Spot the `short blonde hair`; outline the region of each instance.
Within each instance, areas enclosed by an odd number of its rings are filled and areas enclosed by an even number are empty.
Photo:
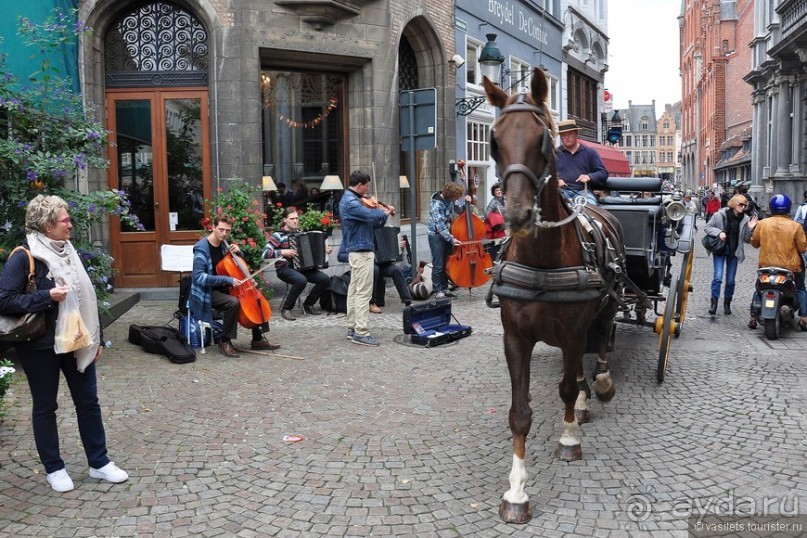
[[[442,197],[449,201],[453,201],[458,199],[463,196],[465,191],[462,185],[454,182],[449,182],[444,185],[442,192]]]
[[[28,203],[25,216],[25,227],[27,231],[44,233],[47,225],[54,225],[59,218],[59,214],[62,209],[67,210],[68,206],[67,202],[59,196],[53,195],[46,196],[42,194],[38,195]]]
[[[741,194],[736,194],[730,199],[728,203],[728,207],[732,209],[736,208],[737,205],[741,203],[747,205],[748,201],[747,197]]]

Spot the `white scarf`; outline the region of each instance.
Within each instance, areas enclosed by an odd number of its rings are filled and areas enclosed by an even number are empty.
[[[33,257],[45,263],[49,270],[48,277],[60,284],[62,283],[70,287],[77,295],[80,306],[80,313],[91,337],[91,343],[88,347],[80,349],[74,352],[77,362],[77,368],[80,373],[95,360],[100,344],[100,325],[98,311],[97,300],[94,287],[75,249],[70,241],[61,241],[53,240],[38,232],[27,233],[27,240]],[[59,303],[60,315],[65,301]]]

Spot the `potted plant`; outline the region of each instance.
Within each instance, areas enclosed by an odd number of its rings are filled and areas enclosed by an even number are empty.
[[[330,236],[336,224],[335,219],[330,211],[316,210],[312,204],[308,204],[307,209],[299,214],[299,228],[302,232],[315,230],[322,231],[328,236]]]

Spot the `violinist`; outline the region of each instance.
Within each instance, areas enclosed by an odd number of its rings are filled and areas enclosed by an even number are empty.
[[[238,319],[240,303],[238,298],[228,293],[228,288],[242,286],[248,280],[218,275],[215,268],[227,253],[224,244],[231,232],[235,219],[225,214],[217,214],[212,217],[213,229],[209,235],[197,242],[193,249],[194,257],[189,309],[197,319],[207,323],[212,323],[212,309],[219,311],[223,317],[223,330],[219,345],[220,352],[227,357],[239,357],[232,343],[237,337]],[[262,334],[269,331],[268,323],[252,329],[251,350],[279,350],[280,345],[269,343]],[[240,249],[236,244],[230,242],[229,246],[231,254],[241,256]]]
[[[369,191],[371,178],[366,172],[355,170],[349,178],[349,187],[340,201],[339,210],[341,217],[343,237],[351,270],[351,280],[347,297],[347,336],[354,344],[377,347],[380,343],[369,333],[369,304],[372,295],[375,260],[373,233],[373,228],[385,224],[389,215],[394,213],[394,208],[390,206],[374,208],[367,207],[363,199]]]
[[[300,271],[293,268],[289,261],[293,259],[298,253],[290,246],[289,235],[299,231],[299,216],[296,207],[287,207],[282,211],[283,225],[279,230],[272,233],[263,251],[263,257],[267,259],[277,257],[281,257],[286,260],[276,264],[278,279],[290,285],[288,292],[281,307],[281,314],[283,318],[289,321],[297,320],[292,311],[297,300],[309,282],[315,284],[302,304],[306,313],[313,315],[321,315],[321,309],[315,304],[330,284],[330,277],[318,269],[311,269]],[[329,243],[325,245],[327,254],[331,253],[332,247]]]
[[[452,251],[453,247],[461,245],[461,241],[452,236],[450,229],[451,222],[465,207],[462,200],[465,190],[463,186],[454,182],[447,182],[441,191],[433,194],[431,198],[427,231],[433,266],[432,271],[432,293],[436,298],[451,297],[457,296],[448,289],[448,279],[446,271],[446,261]],[[472,202],[471,195],[466,195],[464,200]]]

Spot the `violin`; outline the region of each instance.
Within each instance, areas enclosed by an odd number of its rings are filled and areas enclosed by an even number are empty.
[[[362,204],[366,207],[373,209],[381,208],[384,209],[391,209],[390,215],[395,217],[395,210],[390,206],[381,202],[374,196],[365,195],[361,198]]]
[[[446,272],[455,285],[464,288],[471,288],[484,285],[491,277],[488,271],[493,265],[490,255],[483,247],[481,240],[484,236],[486,229],[485,222],[471,211],[471,202],[466,200],[464,209],[452,224],[450,230],[453,237],[459,240],[461,244],[456,246],[446,262]],[[469,181],[467,191],[472,200],[476,190],[474,181]]]
[[[216,272],[222,276],[229,276],[238,280],[245,280],[242,285],[230,288],[230,295],[237,297],[240,304],[238,320],[243,327],[251,329],[267,324],[271,316],[271,308],[269,303],[257,286],[253,279],[253,274],[242,258],[233,254],[228,243],[224,240],[223,244],[226,250],[225,257],[216,265]]]

